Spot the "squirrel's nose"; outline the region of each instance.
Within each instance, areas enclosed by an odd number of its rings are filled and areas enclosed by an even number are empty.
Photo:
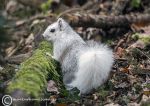
[[[42,33],[41,38],[44,39],[45,39],[44,35]]]
[[[45,36],[41,35],[42,39],[44,39],[44,37]]]
[[[48,35],[43,35],[42,33],[42,38],[46,40],[50,38],[49,37]]]

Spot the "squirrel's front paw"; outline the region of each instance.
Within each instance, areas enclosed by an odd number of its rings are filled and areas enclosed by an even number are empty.
[[[44,53],[47,55],[45,56],[48,56],[54,59],[55,59],[54,56],[53,56],[48,52]]]

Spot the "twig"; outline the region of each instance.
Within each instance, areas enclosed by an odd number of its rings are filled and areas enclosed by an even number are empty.
[[[16,52],[22,44],[24,41],[23,37],[19,43],[16,48],[15,48],[8,54],[7,58],[11,56],[16,53]]]
[[[5,60],[7,63],[14,64],[19,64],[28,58],[32,55],[32,52],[31,52],[24,54],[20,54],[18,55],[5,58]]]
[[[57,16],[57,20],[60,16],[61,17],[68,13],[76,11],[83,11],[83,9],[79,8],[71,8],[73,9],[69,9],[61,13]]]
[[[57,18],[61,17],[68,13],[73,12],[79,11],[77,12],[82,11],[83,11],[89,8],[92,8],[90,7],[97,3],[98,2],[94,2],[91,0],[89,0],[87,3],[80,8],[72,8],[61,13],[57,16]],[[94,3],[94,4],[93,5],[93,3]]]
[[[136,48],[138,51],[148,58],[149,63],[150,61],[150,57],[144,53],[144,52],[137,48]]]
[[[130,37],[131,33],[126,33],[125,36],[125,38],[119,40],[119,41],[114,49],[114,51],[117,51],[118,47],[122,45],[124,43],[128,44],[129,40],[129,35]]]
[[[31,17],[28,19],[20,20],[20,21],[19,25],[17,22],[13,27],[19,27],[27,23],[30,23],[36,19],[44,19],[48,17],[53,17],[51,16],[55,17],[55,15],[53,14],[43,15],[45,14],[40,14],[36,15],[32,17]],[[18,22],[19,22],[19,21],[18,20]]]
[[[124,39],[120,39],[122,40],[118,40],[120,41],[118,42],[116,47],[115,47],[114,51],[117,51],[118,47],[126,41]]]

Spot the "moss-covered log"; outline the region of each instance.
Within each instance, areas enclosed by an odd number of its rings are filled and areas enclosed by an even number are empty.
[[[10,82],[6,91],[8,93],[13,97],[16,98],[34,98],[39,99],[37,98],[42,98],[44,97],[44,93],[46,93],[47,79],[49,78],[53,80],[59,84],[61,83],[60,78],[60,76],[56,70],[57,70],[57,63],[50,57],[46,55],[46,51],[47,52],[51,53],[52,52],[52,48],[51,44],[50,44],[46,42],[42,42],[37,50],[34,51],[33,55],[24,62],[21,65],[19,70],[16,74],[12,81]],[[39,103],[40,100],[37,100],[32,103],[36,104]],[[26,104],[23,101],[21,104],[17,104],[20,105]],[[30,104],[31,106],[31,103]]]

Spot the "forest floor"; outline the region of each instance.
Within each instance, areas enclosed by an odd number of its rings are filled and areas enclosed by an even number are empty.
[[[54,93],[49,97],[50,99],[49,105],[65,106],[69,105],[74,106],[76,105],[95,106],[150,106],[150,1],[148,0],[82,0],[47,0],[47,3],[42,0],[4,0],[0,5],[0,34],[1,32],[0,39],[0,97],[5,94],[5,90],[9,81],[13,78],[19,67],[22,62],[31,56],[32,52],[37,48],[42,39],[41,35],[47,26],[57,20],[58,17],[63,17],[67,21],[68,21],[75,31],[85,40],[93,40],[108,44],[113,50],[115,58],[115,62],[113,66],[111,75],[108,81],[96,90],[91,93],[91,94],[81,97],[66,99],[66,97],[62,97],[58,94]]]

